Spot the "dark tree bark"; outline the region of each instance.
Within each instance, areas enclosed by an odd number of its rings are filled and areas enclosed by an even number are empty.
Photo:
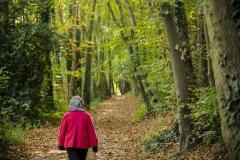
[[[104,65],[105,55],[103,49],[101,49],[99,54],[99,58],[98,62],[99,62],[98,66],[102,66],[100,67],[100,71],[98,73],[98,77],[97,90],[99,99],[102,101],[105,99],[110,97],[110,91],[109,91],[107,82],[106,77]]]
[[[207,68],[208,72],[207,74],[208,76],[208,82],[210,87],[215,87],[214,75],[212,66],[212,62],[210,56],[208,56],[208,61],[207,59],[208,66],[208,70]],[[204,31],[206,44],[206,48],[209,53],[210,50],[210,46],[208,31],[206,21],[206,17],[204,17]]]
[[[108,82],[109,87],[108,87],[110,92],[110,96],[113,95],[115,95],[114,86],[112,72],[112,63],[111,52],[109,48],[108,54],[109,62],[108,60],[109,70],[109,79],[108,77],[109,81],[109,84]]]
[[[208,31],[210,48],[209,49],[210,57],[211,57],[214,74],[217,93],[219,111],[221,122],[221,128],[222,134],[228,150],[230,160],[240,160],[240,88],[240,57],[239,55],[240,51],[239,43],[240,45],[239,32],[239,28],[236,27],[236,23],[240,20],[238,15],[233,16],[233,11],[239,10],[240,3],[238,1],[224,0],[204,0],[204,10]]]
[[[205,38],[204,33],[204,17],[202,11],[203,10],[201,10],[198,15],[198,28],[197,43],[197,47],[199,52],[198,65],[198,80],[197,80],[200,86],[207,87],[209,86],[208,77],[208,62],[207,51]]]
[[[76,48],[75,44],[76,38],[76,30],[77,32],[76,25],[76,18],[78,13],[77,12],[77,5],[76,0],[74,0],[73,3],[72,7],[73,19],[73,28],[72,32],[73,31],[71,39],[72,39],[71,46],[72,44],[72,50],[71,67],[71,71],[73,74],[76,70]],[[69,100],[73,95],[73,88],[75,83],[75,79],[76,79],[74,75],[72,74],[71,73],[69,80]]]
[[[176,16],[178,20],[177,19],[177,24],[179,36],[180,47],[181,55],[181,59],[183,60],[184,64],[184,68],[186,76],[187,83],[188,87],[192,89],[192,90],[197,87],[196,76],[194,72],[191,55],[189,44],[188,31],[187,21],[185,13],[184,4],[181,2],[177,2],[178,7],[175,8]],[[193,98],[193,94],[189,90],[190,96],[189,98]]]
[[[190,114],[190,110],[187,106],[187,103],[189,103],[190,94],[188,90],[189,81],[187,80],[188,76],[187,72],[184,70],[186,70],[186,66],[184,61],[182,58],[182,54],[179,50],[174,48],[180,43],[177,31],[173,17],[171,9],[171,6],[167,3],[163,3],[161,6],[162,15],[164,24],[165,31],[167,36],[168,44],[170,53],[170,57],[173,71],[174,79],[176,88],[176,92],[178,101],[179,108],[178,106],[178,120],[180,136],[180,144],[179,153],[173,156],[177,157],[177,156],[185,154],[191,150],[192,150],[196,143],[192,134],[193,124],[192,126],[191,119],[187,116]]]
[[[92,35],[93,25],[94,13],[96,4],[96,0],[91,0],[90,8],[92,12],[90,13],[89,14],[88,32],[87,41],[89,42],[86,51],[86,67],[84,81],[84,87],[83,98],[87,109],[90,109],[91,95],[90,90],[91,92],[91,72],[92,54],[93,54],[92,47]]]

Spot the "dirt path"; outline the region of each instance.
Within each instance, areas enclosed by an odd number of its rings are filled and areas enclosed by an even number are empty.
[[[139,159],[155,159],[154,155],[147,155],[141,146],[140,147],[139,140],[146,131],[147,131],[149,126],[146,121],[140,122],[134,122],[133,117],[136,112],[136,99],[132,97],[127,94],[123,96],[115,96],[109,100],[105,101],[102,105],[102,107],[98,110],[96,114],[92,114],[96,125],[96,130],[98,131],[98,135],[100,140],[100,144],[99,147],[100,151],[97,159],[132,159],[130,160]]]
[[[150,125],[148,126],[149,120],[145,120],[140,122],[134,122],[133,117],[136,112],[136,99],[128,94],[121,96],[113,96],[110,100],[105,100],[97,110],[92,110],[89,112],[91,115],[98,135],[99,141],[99,151],[97,155],[98,156],[94,156],[91,149],[89,150],[87,159],[92,160],[108,160],[112,159],[123,160],[147,160],[160,159],[155,155],[146,153],[140,144],[139,141],[144,134],[149,129]],[[57,148],[57,142],[58,126],[50,127],[52,126],[47,126],[39,129],[32,130],[28,136],[28,140],[30,144],[28,147],[28,151],[29,159],[34,160],[67,160],[67,155],[65,151],[59,151]]]
[[[150,128],[155,123],[153,123],[156,119],[151,118],[136,122],[132,119],[137,110],[136,105],[136,98],[127,94],[122,96],[114,96],[110,99],[103,102],[100,107],[95,110],[89,110],[91,115],[99,138],[99,151],[97,156],[94,156],[92,151],[90,148],[88,155],[87,160],[166,160],[178,150],[179,143],[178,142],[170,144],[170,147],[160,148],[157,153],[147,153],[141,145],[140,146],[139,140],[144,138],[147,132],[150,132]],[[66,151],[59,151],[57,147],[57,137],[59,128],[59,124],[55,126],[50,125],[28,131],[27,136],[28,145],[20,147],[18,146],[9,146],[10,150],[4,152],[0,149],[0,159],[5,160],[68,160]],[[211,148],[201,145],[193,151],[182,157],[179,157],[178,160],[196,160],[200,159],[205,160],[213,160],[217,159],[226,160],[229,158],[223,156],[221,148],[214,153]],[[160,132],[173,123],[171,117],[165,118],[160,115],[156,115],[165,123],[156,123],[153,128],[156,129]]]

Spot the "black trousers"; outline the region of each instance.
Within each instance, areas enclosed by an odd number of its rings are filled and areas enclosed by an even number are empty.
[[[88,149],[80,149],[72,148],[68,148],[66,149],[68,154],[69,160],[86,160]]]

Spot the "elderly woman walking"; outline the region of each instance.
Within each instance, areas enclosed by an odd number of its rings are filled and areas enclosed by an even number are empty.
[[[87,156],[88,149],[92,147],[94,153],[98,152],[98,140],[94,127],[90,114],[84,111],[83,107],[84,103],[81,97],[77,96],[73,96],[70,101],[70,108],[68,112],[63,116],[60,127],[58,138],[58,146],[60,150],[64,150],[66,149],[68,154],[69,160],[85,160]]]

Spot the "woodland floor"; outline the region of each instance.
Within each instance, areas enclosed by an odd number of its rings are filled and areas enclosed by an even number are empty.
[[[149,117],[140,121],[134,121],[134,115],[137,110],[136,103],[137,99],[129,94],[119,96],[115,95],[110,99],[103,102],[97,109],[88,111],[92,117],[99,140],[99,150],[98,155],[94,156],[91,148],[88,153],[88,160],[165,160],[170,158],[178,149],[179,143],[172,143],[165,148],[153,153],[148,153],[140,143],[140,139],[143,139],[146,135],[153,127],[154,124],[159,131],[160,131],[171,125],[172,121],[172,118],[163,118],[164,124],[156,126],[157,118]],[[21,147],[13,146],[6,152],[2,152],[0,149],[0,159],[3,160],[9,159],[20,160],[68,160],[66,151],[59,151],[57,147],[57,137],[59,128],[59,124],[57,125],[48,125],[28,131],[26,135],[27,145]],[[178,158],[178,160],[210,160],[227,159],[225,158],[216,158],[220,150],[213,152],[210,148],[199,145],[195,150],[183,157]]]

